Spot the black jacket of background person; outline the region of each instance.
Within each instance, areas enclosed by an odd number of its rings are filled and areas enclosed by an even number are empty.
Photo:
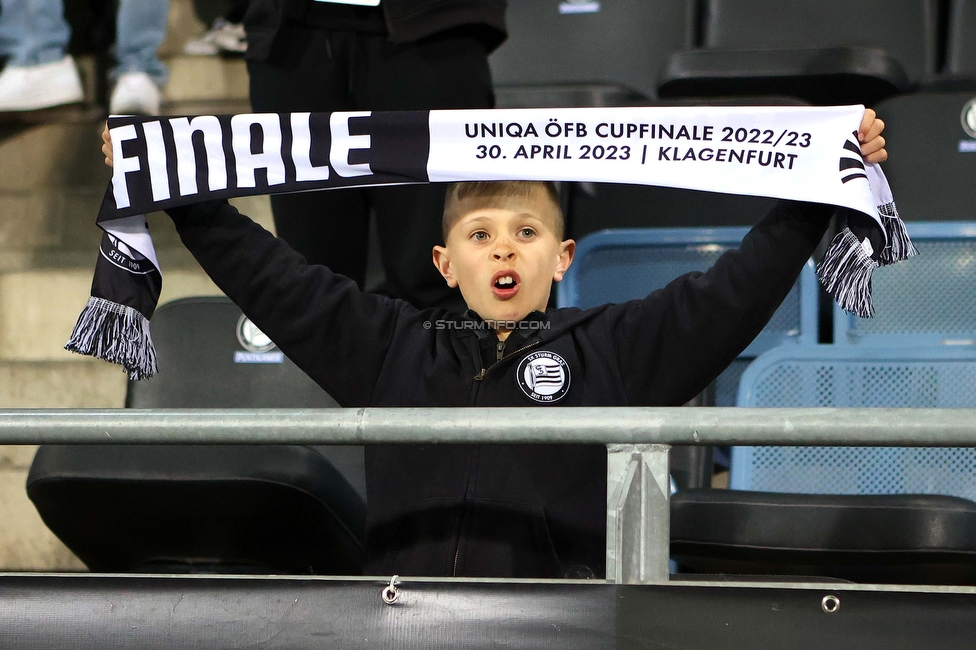
[[[382,0],[380,5],[390,40],[396,43],[409,43],[449,30],[462,27],[473,29],[485,42],[489,52],[502,42],[506,35],[505,18],[506,0]],[[311,0],[250,0],[244,20],[248,42],[247,59],[264,60],[269,57],[275,37],[285,22],[305,11]]]
[[[739,250],[726,251],[707,272],[684,275],[644,299],[589,309],[565,308],[530,315],[537,328],[511,333],[499,362],[494,333],[471,329],[438,329],[437,322],[461,322],[470,317],[438,309],[419,311],[405,302],[360,292],[354,283],[322,266],[308,266],[300,255],[225,203],[211,202],[170,210],[183,242],[222,291],[303,370],[344,407],[557,407],[533,402],[518,384],[515,371],[528,354],[553,351],[569,364],[569,387],[557,406],[679,406],[697,395],[754,339],[783,300],[825,232],[832,207],[781,201],[744,239]],[[382,445],[366,447],[368,575],[528,577],[603,577],[605,573],[606,449],[600,445]]]

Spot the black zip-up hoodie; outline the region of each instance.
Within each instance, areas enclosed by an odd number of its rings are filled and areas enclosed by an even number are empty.
[[[492,331],[477,328],[478,316],[435,309],[420,311],[404,302],[360,292],[354,283],[322,266],[308,266],[302,257],[224,202],[211,202],[170,210],[185,245],[215,282],[290,358],[344,407],[506,406],[678,406],[702,391],[757,335],[785,297],[826,230],[832,207],[781,201],[745,238],[739,249],[724,253],[708,272],[684,275],[643,299],[585,310],[569,308],[535,312],[501,346]],[[530,577],[603,577],[605,572],[606,449],[598,445],[485,445],[380,445],[367,448],[367,572],[374,575]]]

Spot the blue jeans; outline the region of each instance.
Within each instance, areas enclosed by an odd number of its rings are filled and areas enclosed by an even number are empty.
[[[57,61],[64,57],[70,37],[70,29],[63,15],[63,0],[0,0],[0,54],[8,57],[7,65],[18,66],[38,65]],[[160,87],[166,83],[167,71],[156,53],[166,34],[169,0],[120,0],[117,21],[117,40],[113,51],[117,64],[109,75],[114,79],[126,72],[146,72]]]

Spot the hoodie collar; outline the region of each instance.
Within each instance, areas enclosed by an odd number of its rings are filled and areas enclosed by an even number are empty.
[[[455,333],[459,336],[473,335],[480,340],[487,339],[498,340],[494,331],[488,327],[483,319],[474,310],[468,309],[462,315],[461,322],[467,322],[471,324],[455,329]],[[549,323],[549,316],[544,312],[535,310],[519,321],[520,326],[515,329],[508,338],[521,334],[522,339],[535,338],[543,329],[542,325]]]

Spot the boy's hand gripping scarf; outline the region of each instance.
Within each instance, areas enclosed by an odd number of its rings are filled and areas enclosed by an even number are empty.
[[[161,276],[144,214],[149,212],[211,199],[356,186],[474,180],[542,180],[644,184],[825,203],[849,209],[848,227],[834,239],[818,270],[820,280],[843,308],[863,317],[872,315],[871,276],[873,269],[917,254],[899,217],[882,170],[862,162],[856,133],[863,115],[863,106],[819,108],[747,107],[686,107],[313,113],[109,119],[114,152],[114,174],[96,221],[104,231],[89,301],[65,348],[121,364],[134,379],[152,376],[157,369],[148,324],[160,294]]]

